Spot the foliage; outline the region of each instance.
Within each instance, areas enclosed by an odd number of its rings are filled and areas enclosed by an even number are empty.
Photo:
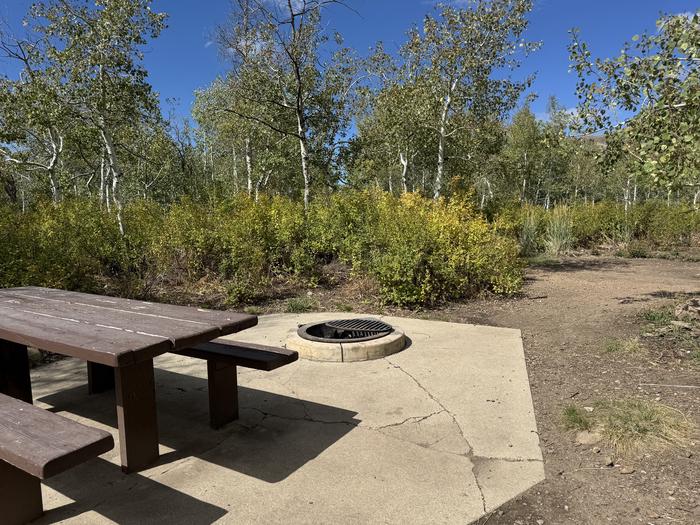
[[[587,132],[606,131],[608,141],[608,154],[613,158],[625,155],[631,159],[630,166],[641,174],[649,175],[657,182],[672,189],[685,184],[700,185],[700,139],[700,11],[690,15],[682,14],[661,17],[657,22],[656,32],[633,36],[632,43],[626,43],[618,57],[592,60],[587,44],[579,40],[578,32],[574,31],[572,44],[569,49],[573,68],[579,76],[577,91],[582,122],[581,129]],[[619,111],[632,114],[627,120],[620,121]]]
[[[193,284],[203,279],[222,281],[228,289],[231,303],[261,296],[275,279],[315,281],[321,266],[335,259],[348,263],[356,275],[372,275],[379,281],[385,301],[403,305],[423,305],[466,296],[488,290],[507,294],[517,291],[522,280],[516,242],[497,233],[465,200],[432,201],[410,193],[398,199],[380,192],[347,192],[314,202],[307,215],[302,203],[287,198],[261,196],[257,202],[245,195],[205,204],[186,199],[166,208],[149,201],[135,201],[125,209],[127,233],[122,237],[112,216],[93,201],[78,198],[55,205],[46,205],[24,214],[8,207],[0,207],[0,232],[5,249],[0,257],[0,286],[31,284],[94,290],[107,279],[112,287],[129,286],[128,293],[147,293],[155,280],[174,286]]]
[[[551,254],[564,249],[593,248],[603,245],[623,246],[622,252],[631,256],[647,256],[653,247],[665,249],[673,247],[694,245],[700,230],[700,215],[687,206],[678,205],[670,206],[663,202],[649,201],[626,209],[624,204],[606,201],[594,204],[582,204],[545,210],[539,207],[522,207],[515,205],[502,210],[498,218],[506,217],[514,223],[523,247],[525,236],[531,249],[542,246]],[[540,225],[537,229],[526,221],[533,221]],[[528,251],[527,255],[534,255],[534,251]]]
[[[115,223],[94,203],[81,200],[69,200],[56,207],[48,203],[40,204],[31,211],[23,215],[4,207],[0,213],[0,239],[3,249],[0,255],[0,287],[40,284],[47,286],[80,290],[96,290],[98,285],[97,278],[103,275],[112,275],[125,267],[125,248]]]

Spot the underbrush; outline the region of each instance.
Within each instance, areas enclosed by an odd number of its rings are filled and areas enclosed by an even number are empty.
[[[305,214],[302,204],[287,198],[263,196],[256,202],[244,195],[220,202],[198,203],[186,199],[167,207],[148,201],[133,202],[123,210],[126,235],[121,237],[114,217],[90,199],[70,200],[57,205],[42,203],[26,213],[8,208],[0,208],[0,286],[40,285],[78,290],[106,292],[133,297],[146,297],[174,289],[207,290],[225,294],[228,305],[263,297],[281,282],[299,283],[314,286],[324,279],[324,267],[338,261],[350,268],[350,278],[370,278],[377,281],[383,301],[402,306],[428,305],[485,292],[512,294],[519,290],[523,278],[516,240],[503,235],[486,221],[467,198],[435,201],[410,193],[397,198],[382,192],[345,191],[317,199]]]
[[[669,206],[662,201],[648,201],[625,209],[624,205],[612,202],[558,206],[548,210],[532,206],[509,208],[502,211],[500,215],[507,217],[519,238],[523,255],[532,256],[543,251],[549,255],[558,255],[572,249],[594,249],[605,247],[622,257],[643,258],[676,251],[680,248],[700,246],[700,213],[688,206],[680,205]]]

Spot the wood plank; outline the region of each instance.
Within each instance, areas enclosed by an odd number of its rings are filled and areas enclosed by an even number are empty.
[[[115,368],[90,362],[87,362],[88,384],[88,393],[91,395],[115,389]]]
[[[8,306],[20,311],[34,313],[40,316],[51,317],[59,317],[91,326],[114,329],[119,333],[123,332],[168,339],[172,342],[174,348],[188,346],[194,343],[212,339],[220,335],[220,330],[218,326],[201,322],[188,323],[182,320],[150,316],[144,316],[128,310],[98,308],[91,305],[61,301],[47,300],[38,296],[33,296],[22,294],[0,293],[0,307]],[[68,326],[75,324],[71,322]]]
[[[35,313],[18,310],[10,306],[0,305],[0,338],[12,342],[111,366],[120,366],[131,363],[146,356],[155,356],[172,349],[172,343],[169,339],[85,324],[71,319],[54,316],[39,315]]]
[[[210,426],[214,429],[218,429],[239,418],[238,388],[237,385],[237,369],[236,365],[212,360],[208,360],[207,365],[208,388],[210,421]]]
[[[138,471],[148,466],[157,460],[159,452],[158,432],[153,361],[149,360],[116,369],[116,391],[117,411],[122,469],[126,473]]]
[[[270,371],[295,361],[298,359],[298,352],[290,350],[251,343],[246,343],[223,339],[216,339],[209,342],[200,344],[194,347],[171,352],[181,355],[202,359],[218,361],[259,370]]]
[[[2,512],[2,525],[25,525],[37,519],[43,515],[41,484],[39,479],[8,463],[0,461],[0,508]]]
[[[108,310],[126,311],[138,316],[164,320],[173,320],[189,325],[201,324],[218,327],[223,336],[257,325],[257,316],[242,313],[227,311],[218,311],[199,308],[158,303],[128,299],[37,287],[23,287],[0,290],[0,297],[4,294],[20,294],[25,296],[66,303],[88,305],[97,309]]]
[[[104,431],[86,426],[64,417],[4,395],[0,395],[0,459],[40,479],[45,479],[64,471],[87,460],[105,453],[115,447],[112,435]]]
[[[30,367],[27,347],[8,341],[0,339],[0,393],[29,403],[33,402],[30,374]]]

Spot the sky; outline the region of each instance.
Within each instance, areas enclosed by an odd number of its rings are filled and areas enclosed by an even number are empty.
[[[538,96],[531,106],[536,115],[545,118],[548,97],[554,94],[567,109],[575,106],[575,74],[567,74],[569,29],[576,27],[580,29],[582,39],[588,42],[594,56],[608,57],[618,55],[623,44],[636,34],[655,31],[655,21],[660,13],[683,13],[696,11],[700,4],[697,0],[535,0],[535,6],[529,17],[530,25],[526,38],[542,42],[541,49],[526,59],[521,67],[524,73],[537,73],[531,92]],[[163,101],[174,98],[177,102],[176,113],[184,117],[189,115],[194,91],[205,87],[227,70],[211,37],[215,28],[226,21],[230,5],[229,0],[155,0],[154,9],[169,13],[168,27],[159,38],[148,45],[145,56],[145,64],[149,72],[149,79]],[[436,2],[429,0],[344,0],[353,10],[335,6],[327,10],[324,21],[330,31],[338,31],[344,36],[345,44],[356,49],[360,55],[366,55],[375,42],[382,40],[388,52],[396,51],[405,40],[405,33],[414,24],[420,24],[424,16],[434,10]],[[21,31],[21,20],[30,4],[31,0],[3,0],[0,4],[0,18],[16,31]],[[0,60],[0,72],[12,76],[17,73],[11,64]],[[468,0],[451,0],[456,5]]]

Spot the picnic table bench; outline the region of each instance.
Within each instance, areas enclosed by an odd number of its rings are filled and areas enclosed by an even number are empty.
[[[43,514],[42,498],[40,481],[51,477],[111,450],[115,444],[110,433],[87,426],[0,393],[0,513],[0,522],[6,525],[18,525],[30,522]]]
[[[298,352],[285,349],[251,343],[246,343],[224,339],[216,339],[213,341],[201,344],[192,348],[176,351],[174,353],[207,361],[210,425],[216,429],[238,418],[237,366],[266,371],[270,371],[298,360]]]
[[[207,361],[210,426],[216,430],[239,417],[237,377],[237,366],[265,371],[270,371],[298,360],[298,352],[281,348],[224,339],[216,339],[210,342],[203,343],[194,347],[170,352],[172,353]],[[114,389],[114,375],[109,367],[88,362],[88,391],[92,394]]]
[[[154,462],[158,457],[158,437],[153,358],[164,353],[180,351],[256,325],[257,317],[253,315],[208,310],[34,287],[0,289],[0,393],[28,402],[32,401],[27,346],[82,359],[92,364],[93,381],[99,382],[95,376],[114,376],[122,469],[127,472],[138,470]]]

